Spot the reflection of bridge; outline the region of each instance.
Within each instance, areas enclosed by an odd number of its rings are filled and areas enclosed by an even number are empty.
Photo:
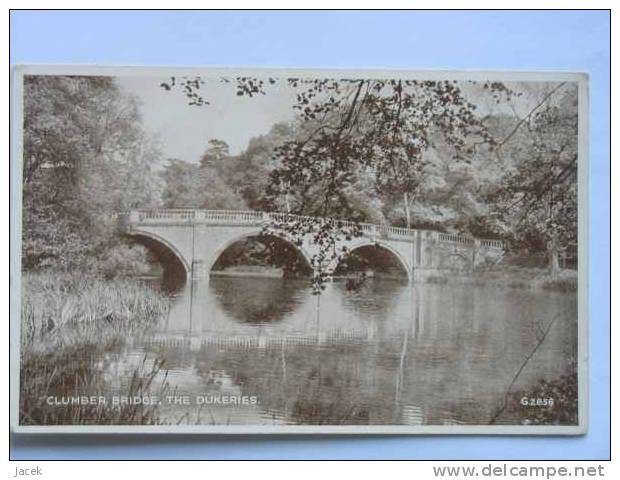
[[[253,349],[279,347],[283,346],[324,345],[347,343],[365,343],[373,338],[373,331],[369,328],[364,329],[360,329],[323,331],[315,333],[308,333],[298,332],[263,334],[254,332],[250,334],[223,334],[203,332],[199,335],[156,333],[152,336],[139,340],[140,343],[165,348],[177,348],[181,347],[185,350],[197,351],[212,345],[220,347]]]
[[[212,267],[223,252],[234,243],[245,238],[259,235],[265,227],[309,218],[280,213],[268,213],[249,211],[169,209],[165,210],[133,210],[121,216],[121,226],[127,234],[134,236],[159,252],[163,262],[176,265],[187,276],[199,277],[208,276]],[[349,240],[340,240],[338,247],[345,246],[351,251],[367,246],[374,246],[390,252],[398,261],[410,280],[419,279],[440,271],[451,271],[470,272],[479,262],[499,260],[503,253],[503,243],[495,240],[482,240],[434,231],[385,226],[363,223],[339,222],[345,226],[358,227],[362,235]],[[283,232],[279,236],[293,245],[309,263],[318,250],[310,235],[305,236],[300,246],[295,243]],[[331,275],[337,266],[337,260],[325,266],[327,273]]]

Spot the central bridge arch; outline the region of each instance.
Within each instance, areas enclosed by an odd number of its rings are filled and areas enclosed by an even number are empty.
[[[297,255],[303,262],[309,273],[312,271],[312,255],[305,249],[303,245],[299,245],[285,234],[278,232],[270,232],[266,234],[262,228],[248,231],[242,233],[234,236],[223,242],[214,250],[206,264],[206,272],[211,272],[214,267],[224,254],[228,250],[236,244],[248,240],[255,239],[259,241],[262,239],[274,238],[283,243],[295,251]]]

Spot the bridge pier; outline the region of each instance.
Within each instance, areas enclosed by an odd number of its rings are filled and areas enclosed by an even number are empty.
[[[205,260],[199,260],[195,259],[192,263],[191,271],[188,273],[188,277],[192,279],[203,279],[209,277],[210,272],[207,264]]]

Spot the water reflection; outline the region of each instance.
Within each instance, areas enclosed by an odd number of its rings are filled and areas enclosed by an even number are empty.
[[[486,424],[499,405],[515,371],[538,338],[533,322],[561,316],[538,352],[521,375],[517,387],[527,386],[541,378],[552,379],[563,373],[576,353],[576,297],[568,294],[469,286],[421,285],[414,287],[382,279],[369,280],[360,291],[349,291],[339,282],[330,284],[320,299],[312,295],[306,280],[216,277],[192,282],[176,298],[171,314],[152,336],[135,342],[116,359],[121,363],[133,356],[165,357],[169,381],[178,391],[193,395],[215,394],[239,397],[257,397],[256,405],[165,405],[160,409],[164,421],[214,424],[394,424],[419,425]]]
[[[281,281],[280,279],[264,278],[257,282],[255,278],[231,277],[211,277],[209,284],[209,294],[215,298],[220,308],[237,321],[242,323],[257,324],[266,324],[280,321],[289,315],[293,314],[301,302],[301,292],[305,287],[304,281]]]

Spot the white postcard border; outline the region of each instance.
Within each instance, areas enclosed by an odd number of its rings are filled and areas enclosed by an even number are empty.
[[[212,67],[176,67],[88,65],[17,65],[12,68],[10,192],[11,207],[10,217],[10,425],[13,432],[19,434],[214,434],[253,435],[257,434],[416,435],[440,434],[449,435],[582,435],[587,433],[589,418],[589,251],[589,122],[590,110],[588,73],[542,71],[480,70],[402,70],[369,68],[347,69]],[[568,81],[579,83],[578,122],[578,371],[578,408],[579,426],[487,425],[431,425],[413,426],[391,425],[347,426],[323,426],[319,425],[277,426],[246,425],[240,426],[212,425],[188,426],[133,426],[126,425],[104,426],[19,426],[20,327],[21,267],[23,108],[23,75],[139,76],[177,76],[190,75],[207,77],[224,76],[322,77],[399,79],[504,81],[509,82],[543,81],[554,82]]]

